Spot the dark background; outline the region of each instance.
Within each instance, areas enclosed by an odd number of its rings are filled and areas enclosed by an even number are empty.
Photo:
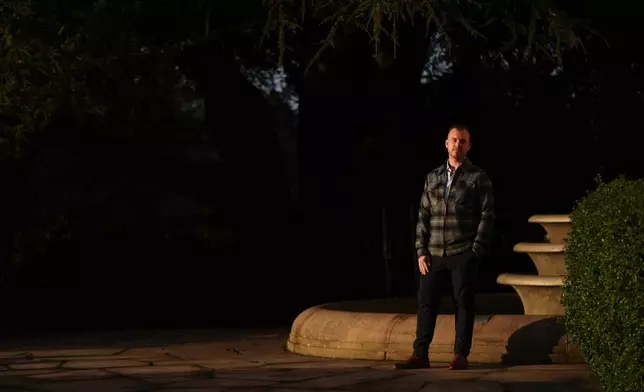
[[[464,33],[451,30],[452,52],[437,57],[449,64],[442,73],[433,69],[430,55],[445,47],[441,33],[426,38],[416,27],[402,28],[395,61],[386,47],[384,63],[375,61],[369,38],[361,31],[347,31],[307,74],[304,65],[321,33],[312,27],[290,41],[293,48],[284,60],[287,87],[278,92],[271,83],[275,51],[267,58],[254,46],[259,36],[242,39],[219,38],[188,45],[164,60],[194,87],[184,102],[197,102],[197,110],[175,113],[159,105],[154,116],[127,118],[130,107],[147,114],[167,93],[151,92],[133,98],[133,90],[115,70],[133,72],[126,61],[94,70],[98,85],[92,85],[91,71],[83,79],[90,89],[103,92],[110,107],[109,120],[91,121],[59,109],[45,128],[31,135],[24,156],[6,155],[0,165],[0,288],[2,328],[22,331],[93,329],[135,327],[287,325],[306,307],[330,301],[415,295],[416,264],[413,247],[414,224],[425,174],[445,161],[444,139],[450,123],[466,123],[472,134],[471,160],[489,172],[495,188],[497,219],[493,250],[481,269],[480,292],[512,292],[494,282],[501,272],[537,273],[528,256],[511,252],[517,241],[543,241],[543,229],[526,221],[533,214],[568,214],[581,197],[595,188],[598,175],[606,182],[620,174],[639,178],[643,173],[638,140],[642,129],[643,31],[633,4],[609,7],[566,3],[571,14],[589,19],[602,38],[584,35],[584,47],[564,51],[561,67],[546,56],[534,54],[533,61],[512,61],[512,47],[503,63],[488,44],[460,38]],[[118,26],[150,45],[155,15],[147,13],[147,25]],[[152,61],[140,72],[143,82],[158,86],[166,82]],[[241,26],[244,20],[264,17],[261,10],[230,14],[226,26]],[[269,84],[268,90],[258,89],[257,79]],[[224,24],[213,15],[212,26]],[[297,99],[297,110],[288,105]]]

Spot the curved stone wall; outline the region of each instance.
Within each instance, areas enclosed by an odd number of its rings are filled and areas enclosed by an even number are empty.
[[[314,356],[349,359],[394,360],[404,359],[411,354],[416,325],[416,314],[378,311],[378,300],[335,303],[315,306],[304,311],[294,321],[287,343],[287,349],[294,353]],[[469,360],[474,363],[538,364],[551,363],[584,363],[578,351],[570,344],[562,326],[554,316],[530,316],[518,314],[492,314],[476,316],[473,346]],[[437,362],[449,362],[453,355],[454,333],[454,314],[441,314],[438,318],[433,343],[430,349],[430,359]],[[494,303],[494,297],[488,299]]]

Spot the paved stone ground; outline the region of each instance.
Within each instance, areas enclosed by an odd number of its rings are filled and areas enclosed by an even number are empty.
[[[388,391],[529,392],[567,391],[572,392],[592,392],[601,391],[588,368],[582,365],[551,365],[508,367],[484,365],[474,366],[468,371],[449,371],[444,364],[435,364],[432,369],[415,371],[394,371],[391,362],[338,360],[299,356],[286,352],[284,346],[288,331],[174,330],[170,331],[126,331],[50,336],[17,340],[5,337],[0,340],[0,392],[42,391],[47,392],[154,392],[284,391],[293,392],[316,391]]]

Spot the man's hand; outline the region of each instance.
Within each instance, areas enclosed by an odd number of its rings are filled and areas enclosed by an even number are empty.
[[[430,258],[426,255],[425,255],[418,257],[418,261],[419,269],[422,275],[426,275],[429,271],[431,264]]]

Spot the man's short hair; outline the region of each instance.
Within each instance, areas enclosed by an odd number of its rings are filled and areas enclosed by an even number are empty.
[[[471,134],[467,126],[463,125],[465,124],[455,123],[457,124],[452,124],[448,129],[448,135],[446,135],[446,138],[449,134],[449,133],[452,129],[456,129],[460,131],[467,131],[471,139]]]

